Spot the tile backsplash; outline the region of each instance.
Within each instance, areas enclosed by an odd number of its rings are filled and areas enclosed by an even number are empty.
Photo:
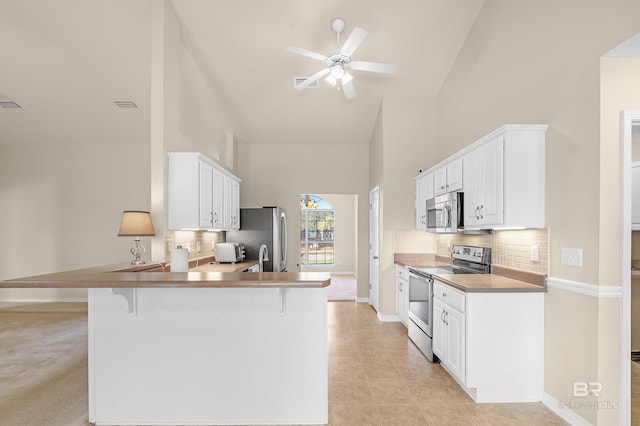
[[[201,258],[211,256],[215,254],[213,248],[215,244],[222,241],[222,236],[221,232],[203,231],[193,231],[167,230],[165,236],[165,259],[169,263],[171,250],[179,246],[190,248],[189,255],[189,259]],[[197,251],[199,242],[200,252]]]
[[[492,247],[492,264],[540,274],[548,274],[548,229],[534,229],[532,230],[525,230],[495,231],[491,234],[470,235],[466,234],[432,234],[424,231],[412,230],[399,230],[394,232],[394,253],[435,253],[441,256],[450,257],[453,244],[462,244],[475,246]],[[531,246],[538,246],[538,261],[531,261]],[[640,231],[638,235],[638,260],[640,264]]]
[[[543,274],[548,274],[548,255],[549,251],[548,242],[548,229],[540,229],[538,230],[504,231],[497,231],[493,234],[492,257],[492,263],[510,268]],[[538,246],[538,261],[531,261],[531,246]]]

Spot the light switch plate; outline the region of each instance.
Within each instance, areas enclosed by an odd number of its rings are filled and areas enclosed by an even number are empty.
[[[568,248],[561,248],[561,264],[569,266],[573,266],[582,267],[582,249]]]

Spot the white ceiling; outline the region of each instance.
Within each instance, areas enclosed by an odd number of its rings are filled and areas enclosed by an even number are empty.
[[[485,0],[326,0],[313,2],[296,0],[170,0],[182,22],[183,42],[205,70],[235,122],[233,131],[240,142],[265,143],[368,143],[381,99],[385,96],[436,96]],[[23,109],[0,109],[0,143],[147,143],[149,139],[151,0],[0,0],[0,100],[11,99],[19,103]],[[293,76],[309,76],[324,67],[322,62],[290,53],[284,47],[292,45],[325,54],[336,48],[336,36],[329,26],[334,17],[344,18],[347,26],[343,41],[355,25],[367,30],[370,35],[353,55],[354,59],[397,64],[398,74],[389,75],[353,71],[358,96],[350,101],[322,80],[320,89],[293,90]],[[141,107],[136,110],[120,110],[111,102],[115,99],[133,99]]]

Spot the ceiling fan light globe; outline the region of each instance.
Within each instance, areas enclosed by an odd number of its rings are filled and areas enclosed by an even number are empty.
[[[339,65],[334,65],[331,69],[331,75],[335,80],[342,78],[344,74],[344,69]]]
[[[326,81],[330,84],[330,85],[335,87],[337,83],[337,81],[330,73],[325,80]]]

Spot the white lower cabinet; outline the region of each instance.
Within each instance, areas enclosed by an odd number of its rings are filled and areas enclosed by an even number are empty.
[[[408,315],[409,293],[409,272],[407,268],[396,264],[396,314],[400,317],[401,323],[408,327]]]
[[[442,364],[458,381],[463,383],[465,380],[465,343],[466,339],[465,330],[465,313],[464,315],[465,298],[464,294],[454,289],[434,283],[433,351],[440,359]]]
[[[542,401],[544,369],[544,292],[462,292],[436,279],[434,286],[433,351],[440,359],[443,366],[476,402],[537,402]]]

